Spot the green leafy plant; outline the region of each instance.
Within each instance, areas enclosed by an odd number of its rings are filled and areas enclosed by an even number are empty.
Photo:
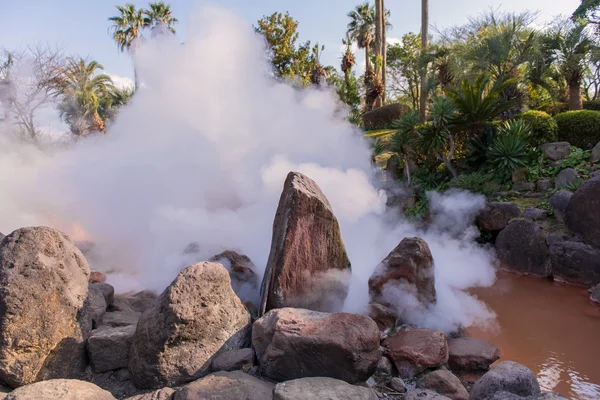
[[[493,185],[489,185],[493,181],[493,177],[490,173],[481,171],[477,171],[477,172],[462,174],[457,177],[453,179],[449,182],[449,186],[452,187],[467,190],[473,192],[489,194],[494,191]]]
[[[528,165],[529,157],[525,135],[527,131],[525,124],[521,121],[512,121],[504,123],[494,141],[488,150],[487,156],[489,164],[494,168],[495,175],[503,181],[507,180],[517,168],[525,167]]]
[[[407,218],[415,220],[416,219],[420,219],[424,217],[428,214],[429,210],[429,203],[427,198],[421,198],[412,206],[407,208],[404,213]]]
[[[529,125],[531,132],[528,141],[530,145],[536,147],[542,144],[547,143],[556,142],[558,139],[558,126],[556,122],[548,113],[541,111],[535,111],[531,110],[521,114],[519,117]]]
[[[575,146],[584,149],[592,149],[600,140],[600,111],[584,110],[570,111],[558,114],[554,118],[558,127],[558,139],[561,141],[566,141]]]
[[[431,172],[424,168],[421,168],[413,174],[413,185],[419,188],[424,191],[435,190],[444,190],[444,185],[447,181],[447,177],[443,174],[437,171]]]
[[[578,178],[573,181],[568,183],[564,186],[564,189],[574,192],[577,191],[583,182],[583,180]]]

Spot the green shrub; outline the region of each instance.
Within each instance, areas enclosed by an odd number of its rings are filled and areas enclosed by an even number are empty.
[[[489,184],[492,182],[492,175],[486,172],[479,171],[477,172],[462,174],[451,180],[449,184],[450,187],[467,190],[472,192],[489,194],[494,191],[494,186]]]
[[[568,103],[562,102],[555,102],[557,103],[552,103],[539,108],[540,111],[543,111],[551,115],[556,115],[560,113],[568,111],[569,108]]]
[[[583,104],[583,109],[588,110],[600,111],[600,100],[594,100],[592,101],[584,101]]]
[[[520,118],[528,124],[531,130],[531,133],[528,140],[530,145],[536,147],[542,144],[547,143],[556,142],[558,139],[558,127],[556,122],[548,113],[541,111],[528,111],[520,115]]]
[[[503,126],[489,148],[487,154],[488,163],[494,168],[494,174],[502,181],[509,179],[514,171],[519,168],[526,167],[529,162],[529,153],[523,131],[521,121],[510,121]]]
[[[566,141],[575,146],[585,150],[593,148],[600,140],[600,111],[584,110],[569,111],[556,115],[554,118],[558,126],[558,139],[561,141]]]

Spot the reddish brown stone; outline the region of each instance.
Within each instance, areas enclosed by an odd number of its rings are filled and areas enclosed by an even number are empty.
[[[393,328],[397,323],[398,317],[397,313],[391,309],[380,304],[372,303],[369,306],[368,314],[377,324],[380,330],[384,330],[389,328]]]
[[[226,250],[221,253],[213,257],[208,261],[221,263],[228,270],[231,280],[232,287],[234,291],[243,302],[251,302],[256,305],[260,302],[258,284],[258,277],[255,272],[256,268],[249,257],[232,250]]]
[[[453,370],[470,371],[483,371],[488,370],[491,364],[500,358],[500,352],[498,348],[492,344],[484,340],[475,338],[457,338],[448,340],[449,354],[449,365]]]
[[[444,334],[442,332],[428,329],[414,329],[397,332],[397,334],[386,339],[382,344],[389,348],[389,356],[395,364],[398,370],[399,374],[402,378],[410,378],[424,371],[428,368],[438,367],[447,363],[448,359],[448,348]]]
[[[337,220],[328,201],[315,182],[303,175],[295,172],[290,172],[285,182],[274,221],[271,249],[261,288],[261,298],[260,315],[274,308],[293,307],[330,312],[340,311],[347,296],[351,271],[349,262]]]
[[[107,278],[106,277],[104,274],[98,271],[92,271],[90,272],[89,283],[105,283]]]

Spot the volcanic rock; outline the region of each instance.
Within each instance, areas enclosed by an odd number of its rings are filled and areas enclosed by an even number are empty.
[[[124,400],[172,400],[174,396],[175,390],[170,388],[166,387],[147,393],[135,395],[127,398]]]
[[[229,274],[223,266],[217,263],[203,262],[188,267],[179,273],[171,284],[142,316],[137,325],[130,354],[129,368],[136,387],[143,388],[157,388],[165,386],[177,386],[194,380],[207,374],[213,357],[220,352],[235,348],[243,348],[248,345],[251,320],[250,316],[232,289]]]
[[[92,288],[92,287],[97,289],[103,294],[107,307],[109,307],[113,304],[114,294],[114,288],[112,285],[105,283],[90,283],[88,288]]]
[[[588,244],[600,248],[600,175],[583,183],[573,195],[567,207],[565,215],[565,223],[569,231],[579,236]]]
[[[126,368],[128,365],[130,348],[136,328],[135,324],[130,326],[111,328],[104,328],[94,330],[88,340],[88,353],[91,364],[95,372],[104,372],[121,368]]]
[[[244,369],[249,370],[254,364],[255,353],[253,349],[249,348],[244,348],[242,349],[233,349],[222,353],[216,356],[212,363],[211,371],[232,371]]]
[[[140,312],[130,311],[116,311],[112,312],[108,312],[104,315],[101,326],[110,327],[123,327],[137,324],[142,314]]]
[[[550,276],[551,272],[550,265],[548,257],[549,253],[545,235],[542,230],[534,221],[527,219],[518,219],[512,221],[505,229],[500,232],[496,240],[495,245],[497,255],[502,267],[521,273],[545,277]]]
[[[555,182],[555,188],[559,189],[575,183],[576,181],[580,179],[577,171],[572,168],[567,168],[562,170],[557,174]]]
[[[84,257],[67,236],[55,230],[44,227],[33,227],[16,230],[4,239],[0,248],[0,379],[13,388],[42,380],[55,378],[78,377],[86,365],[85,340],[91,328],[91,317],[85,308],[87,304],[89,268]]]
[[[541,192],[546,191],[553,188],[552,182],[548,179],[541,179],[536,182],[536,190]]]
[[[438,367],[448,362],[448,348],[445,336],[442,332],[428,329],[412,329],[398,332],[394,335],[384,340],[383,345],[389,349],[389,356],[395,364],[401,378],[411,378],[429,368]]]
[[[540,150],[545,153],[548,158],[553,161],[557,161],[565,159],[571,152],[571,145],[567,142],[556,142],[552,143],[547,143],[540,146]]]
[[[568,400],[567,398],[557,393],[551,392],[541,393],[536,395],[524,397],[505,391],[496,392],[490,400]]]
[[[519,208],[516,204],[508,202],[488,202],[483,210],[479,214],[476,219],[476,223],[479,228],[491,231],[499,231],[505,228],[510,220],[520,216],[521,212]]]
[[[413,389],[408,391],[405,395],[404,400],[451,400],[450,398],[440,394],[432,390],[428,389],[422,389],[416,388],[418,389]]]
[[[526,208],[523,213],[524,216],[532,219],[536,221],[544,220],[548,218],[548,213],[546,210],[535,208]]]
[[[469,394],[461,382],[460,379],[447,370],[439,369],[428,374],[417,383],[417,388],[430,389],[453,400],[468,400]]]
[[[390,329],[397,325],[398,318],[398,314],[393,310],[387,307],[380,304],[374,303],[370,303],[368,310],[368,314],[377,324],[380,330]]]
[[[484,340],[476,338],[470,338],[465,338],[448,339],[449,357],[448,365],[454,370],[469,371],[484,371],[489,369],[489,366],[500,358],[500,352],[498,348],[492,344]]]
[[[471,390],[470,396],[469,400],[490,400],[498,392],[503,391],[525,397],[540,394],[540,388],[534,373],[526,367],[515,362],[509,361],[504,361],[494,366],[475,383]]]
[[[330,400],[377,400],[378,398],[372,390],[363,387],[352,385],[340,380],[323,377],[309,377],[282,382],[276,385],[273,394],[273,400],[321,400],[325,399]]]
[[[91,383],[74,379],[52,379],[28,385],[18,388],[6,396],[5,400],[94,400],[115,400],[112,394]]]
[[[92,319],[92,328],[96,329],[95,328],[99,327],[106,312],[107,304],[104,296],[100,289],[92,284],[90,284],[88,288],[88,309]]]
[[[330,377],[352,383],[365,381],[373,374],[381,355],[379,330],[375,322],[368,317],[363,315],[344,313],[324,313],[302,309],[284,308],[272,310],[254,323],[252,334],[252,340],[260,367],[261,374],[277,381],[281,381],[309,377]]]
[[[590,297],[591,300],[597,303],[600,303],[600,284],[596,285],[589,291],[591,292]]]
[[[243,303],[250,302],[258,305],[260,302],[260,298],[256,268],[249,257],[231,250],[227,250],[210,259],[209,261],[221,263],[229,272],[233,290]]]
[[[261,287],[261,302],[259,316],[274,308],[293,307],[309,309],[317,311],[332,312],[340,311],[348,292],[351,269],[337,220],[328,201],[315,182],[300,173],[290,172],[287,177],[275,216],[270,254]]]
[[[150,290],[144,290],[131,295],[115,295],[112,304],[111,311],[135,312],[142,313],[152,306],[153,302],[158,298],[158,294]]]
[[[90,274],[89,279],[89,283],[105,283],[107,278],[106,277],[102,272],[96,271],[91,271]]]
[[[595,161],[600,161],[600,141],[592,150],[591,154],[590,161],[594,162]]]
[[[529,182],[517,182],[512,185],[512,190],[518,192],[525,192],[534,191],[535,189],[535,183]]]
[[[594,248],[583,243],[572,241],[560,241],[552,244],[549,248],[552,270],[555,279],[562,281],[586,286],[590,286],[595,284],[600,283],[600,250]]]
[[[553,211],[556,216],[561,219],[565,218],[567,207],[574,193],[564,190],[560,190],[552,195],[549,200],[549,204]]]
[[[394,378],[391,378],[388,384],[390,388],[399,393],[404,393],[407,391],[406,386],[404,382],[401,378],[397,377],[392,377]]]
[[[176,392],[174,396],[174,400],[222,399],[264,400],[269,400],[273,398],[273,384],[259,379],[246,373],[240,371],[228,372],[217,372],[188,384]]]

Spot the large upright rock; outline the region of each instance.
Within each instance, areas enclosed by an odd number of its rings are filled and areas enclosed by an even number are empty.
[[[527,219],[519,219],[512,222],[503,230],[499,234],[496,240],[495,246],[497,255],[502,267],[520,273],[545,277],[549,276],[551,273],[549,258],[549,252],[546,237],[542,230],[534,221]]]
[[[579,236],[587,243],[596,247],[600,247],[600,175],[583,183],[573,195],[567,206],[565,217],[565,224],[569,230]]]
[[[600,250],[580,242],[570,241],[560,241],[550,245],[549,249],[553,275],[556,280],[587,286],[591,286],[600,282]]]
[[[435,303],[436,299],[433,258],[428,245],[423,239],[416,237],[409,237],[403,239],[395,249],[378,265],[370,278],[368,283],[371,302],[386,305],[390,305],[402,309],[401,305],[393,303],[390,298],[386,298],[386,288],[398,289],[411,294],[424,306]]]
[[[573,195],[573,193],[566,190],[560,190],[555,193],[549,198],[549,204],[552,210],[557,217],[562,220],[565,218],[566,211],[569,203]]]
[[[270,253],[261,287],[261,302],[259,316],[274,308],[295,307],[327,312],[336,312],[341,310],[348,292],[351,269],[337,220],[328,201],[315,182],[300,173],[289,172],[280,199],[273,226],[273,233]]]
[[[85,352],[85,340],[91,328],[91,316],[86,312],[87,304],[89,267],[84,257],[67,236],[55,230],[45,227],[33,227],[16,230],[4,239],[0,251],[0,380],[11,386],[16,387],[46,379],[78,377],[86,365]]]
[[[179,273],[171,284],[142,316],[137,325],[130,354],[129,368],[136,387],[143,388],[157,388],[165,386],[177,386],[194,380],[207,374],[214,355],[233,348],[243,348],[248,344],[251,318],[239,299],[232,290],[229,275],[223,266],[217,263],[203,262],[188,267]]]
[[[284,308],[272,310],[256,321],[253,326],[252,340],[260,366],[261,373],[273,380],[280,381],[309,377],[331,377],[351,383],[365,381],[374,373],[381,355],[379,330],[375,322],[368,317],[363,315],[344,313],[324,313],[302,309]]]

